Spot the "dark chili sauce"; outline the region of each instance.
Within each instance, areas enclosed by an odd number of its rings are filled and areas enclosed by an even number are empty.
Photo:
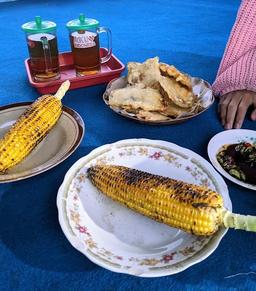
[[[217,159],[221,166],[226,171],[232,176],[242,181],[256,185],[256,146],[250,143],[240,142],[242,143],[233,144],[225,146],[219,151],[217,155]]]

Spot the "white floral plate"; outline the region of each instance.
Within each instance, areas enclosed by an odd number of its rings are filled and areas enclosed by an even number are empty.
[[[206,185],[220,193],[223,197],[225,206],[231,210],[231,203],[225,182],[209,163],[197,154],[189,150],[168,142],[144,139],[130,139],[99,147],[86,156],[77,161],[68,171],[58,193],[57,202],[59,214],[59,221],[65,235],[72,245],[95,263],[112,271],[145,277],[155,277],[173,274],[181,271],[209,256],[217,247],[226,230],[222,228],[214,235],[210,237],[198,237],[156,222],[130,210],[113,201],[98,191],[87,178],[87,169],[92,165],[103,163],[122,165],[173,178],[196,184]]]
[[[256,185],[251,184],[243,182],[235,178],[225,171],[222,167],[217,160],[217,154],[224,145],[232,144],[242,142],[248,142],[254,144],[256,144],[256,131],[252,130],[242,129],[231,129],[233,130],[224,131],[217,134],[211,139],[208,145],[208,155],[211,162],[216,169],[224,176],[231,181],[239,185],[249,189],[256,190]]]

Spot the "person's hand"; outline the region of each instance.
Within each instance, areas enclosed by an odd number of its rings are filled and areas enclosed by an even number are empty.
[[[247,111],[250,106],[254,106],[254,109],[251,115],[252,120],[256,120],[256,92],[245,90],[237,90],[239,91],[234,91],[226,94],[221,97],[219,103],[218,110],[222,124],[226,129],[237,128],[235,129],[241,128]]]

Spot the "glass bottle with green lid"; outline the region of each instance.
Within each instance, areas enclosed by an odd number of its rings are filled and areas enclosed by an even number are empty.
[[[78,19],[70,20],[66,25],[67,29],[69,30],[69,34],[74,63],[76,70],[78,76],[81,76],[95,74],[100,71],[101,64],[107,62],[110,58],[112,54],[112,39],[111,32],[108,28],[99,26],[99,21],[94,19],[84,17],[84,14],[80,14]],[[107,33],[107,52],[102,58],[100,55],[100,51],[99,34],[103,32]]]
[[[53,80],[60,78],[59,64],[58,55],[58,49],[56,33],[56,25],[53,21],[42,20],[40,16],[36,16],[34,21],[28,22],[22,25],[22,29],[25,33],[30,57],[30,65],[34,80],[40,82],[48,81]]]

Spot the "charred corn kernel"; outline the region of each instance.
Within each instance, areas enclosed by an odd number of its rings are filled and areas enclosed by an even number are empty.
[[[114,200],[142,214],[155,220],[197,235],[210,235],[216,232],[220,226],[230,227],[252,231],[256,231],[256,218],[253,216],[249,216],[234,214],[225,209],[223,205],[223,199],[219,194],[205,187],[190,184],[165,177],[155,175],[121,166],[105,165],[92,166],[88,170],[88,176],[92,183],[102,192]]]
[[[69,83],[64,82],[58,92],[54,95],[44,95],[40,97],[30,105],[0,141],[0,173],[3,173],[23,160],[47,134],[56,123],[61,115],[62,111],[62,105],[61,100],[69,86]]]

